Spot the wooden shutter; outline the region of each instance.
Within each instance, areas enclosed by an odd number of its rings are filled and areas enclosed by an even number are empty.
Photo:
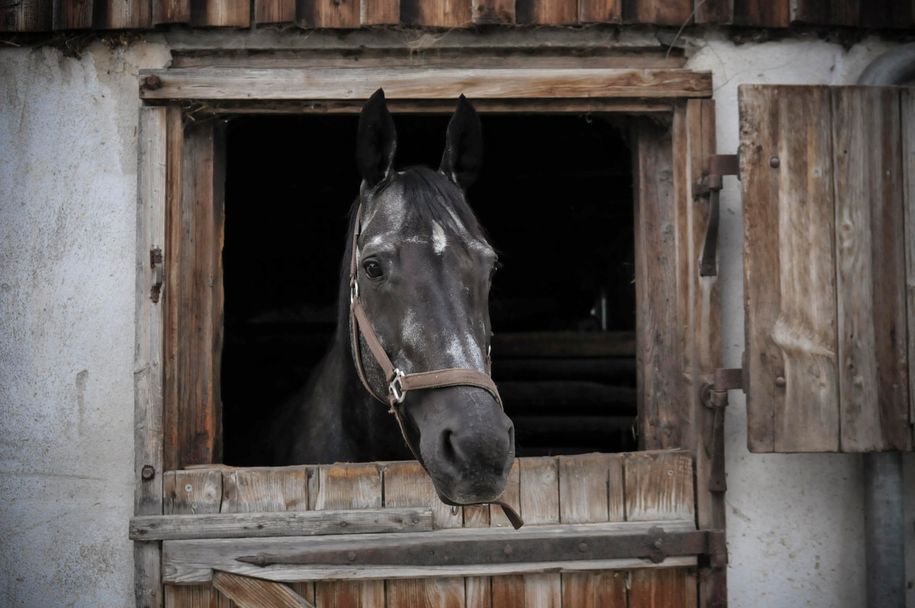
[[[751,85],[740,87],[740,168],[744,213],[746,348],[749,448],[755,452],[858,452],[912,450],[915,303],[915,90],[902,88]]]

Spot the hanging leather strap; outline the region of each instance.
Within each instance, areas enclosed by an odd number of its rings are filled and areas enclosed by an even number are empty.
[[[357,209],[351,250],[350,271],[350,335],[353,358],[358,377],[368,393],[380,402],[388,405],[389,411],[395,418],[405,443],[417,461],[425,468],[419,453],[407,434],[400,406],[410,391],[459,386],[472,386],[488,391],[500,406],[504,409],[498,390],[489,374],[470,368],[449,368],[413,373],[405,373],[395,367],[380,341],[359,299],[357,267],[357,252],[358,240],[361,230],[361,204]],[[389,390],[386,396],[378,395],[368,380],[362,365],[361,346],[363,340],[382,371]],[[500,506],[514,528],[518,529],[524,524],[520,516],[510,505],[500,501],[494,501]],[[460,506],[455,503],[442,499],[447,505]],[[491,363],[487,354],[487,373]],[[466,503],[471,504],[487,504],[483,503]]]

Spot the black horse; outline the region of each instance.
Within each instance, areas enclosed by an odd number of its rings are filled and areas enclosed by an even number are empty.
[[[462,95],[447,130],[445,148],[439,170],[414,166],[398,172],[393,169],[396,144],[395,124],[379,89],[366,104],[360,114],[356,158],[363,180],[351,213],[350,228],[340,285],[338,323],[332,345],[301,392],[284,407],[267,438],[274,464],[289,464],[404,459],[412,457],[394,419],[360,382],[355,368],[350,333],[350,273],[354,228],[361,227],[355,247],[356,288],[361,303],[385,352],[397,368],[407,373],[448,368],[466,368],[488,373],[488,350],[491,335],[488,302],[491,280],[497,257],[464,196],[480,168],[482,153],[480,117]],[[503,491],[514,456],[513,426],[492,393],[472,385],[411,391],[399,407],[405,433],[441,496],[448,502],[463,504],[495,500]],[[369,388],[377,395],[388,395],[388,381],[363,342],[358,350]]]

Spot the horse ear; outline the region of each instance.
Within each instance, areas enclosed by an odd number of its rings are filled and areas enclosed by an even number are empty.
[[[440,167],[442,172],[465,190],[476,180],[482,164],[482,132],[480,120],[476,111],[463,94],[459,98],[456,110],[450,121],[447,129],[445,147]]]
[[[384,178],[391,169],[396,147],[396,133],[392,116],[387,107],[383,90],[379,88],[370,98],[363,107],[360,116],[358,125],[356,159],[361,176],[369,187],[374,186]]]

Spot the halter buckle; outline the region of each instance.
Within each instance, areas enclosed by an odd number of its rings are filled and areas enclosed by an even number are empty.
[[[350,292],[350,302],[351,304],[358,298],[359,294],[359,288],[358,283],[355,279],[351,281]]]
[[[394,369],[394,376],[389,385],[389,393],[397,404],[401,404],[405,399],[406,392],[403,388],[402,383],[402,378],[404,377],[404,373],[398,369]]]

